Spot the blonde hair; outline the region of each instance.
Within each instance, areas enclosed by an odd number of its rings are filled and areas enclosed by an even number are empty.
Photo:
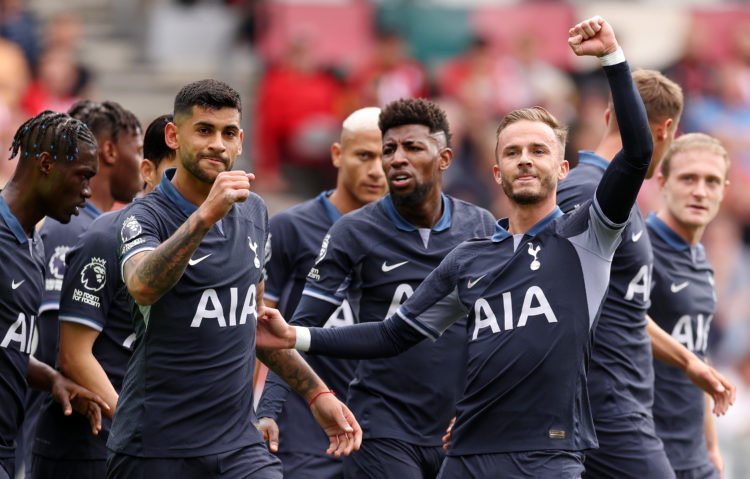
[[[534,107],[518,109],[511,112],[502,119],[496,130],[496,138],[499,142],[499,137],[503,130],[510,125],[520,121],[525,121],[540,122],[546,124],[553,130],[554,134],[560,145],[562,154],[564,154],[568,131],[566,126],[562,125],[553,115],[541,106],[534,106]],[[497,143],[496,148],[497,153]]]
[[[679,85],[656,70],[637,70],[632,73],[633,80],[644,104],[649,122],[655,124],[670,117],[674,122],[675,127],[679,122],[683,109],[684,99],[682,89]],[[610,94],[609,105],[610,111],[615,112]],[[616,123],[616,118],[612,114],[612,121]]]
[[[727,151],[718,139],[702,133],[689,133],[679,137],[673,141],[670,147],[664,155],[661,164],[661,172],[664,177],[669,177],[670,163],[672,158],[680,152],[696,150],[702,150],[717,154],[724,159],[726,166],[725,177],[730,165],[730,159]]]

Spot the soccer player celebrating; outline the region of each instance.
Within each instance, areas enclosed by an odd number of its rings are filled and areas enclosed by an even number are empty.
[[[122,275],[134,303],[131,309],[136,337],[108,440],[107,475],[112,478],[157,477],[205,478],[212,477],[281,478],[280,462],[267,451],[260,431],[255,428],[251,383],[255,356],[256,304],[262,300],[264,251],[268,233],[267,211],[262,199],[248,190],[255,175],[230,170],[241,149],[243,133],[240,127],[241,102],[237,91],[217,80],[204,80],[185,85],[175,97],[174,122],[166,125],[165,142],[178,153],[177,170],[167,170],[156,190],[131,206],[118,229]],[[329,390],[295,351],[257,351],[258,357],[303,396],[330,438],[329,452],[349,454],[361,442],[361,430],[348,409],[330,394],[321,394]]]
[[[360,322],[379,323],[393,314],[449,252],[462,241],[491,233],[495,221],[488,211],[442,194],[441,173],[449,167],[452,157],[449,126],[445,114],[435,103],[422,99],[403,99],[389,103],[380,114],[379,127],[382,133],[382,162],[390,194],[339,219],[325,237],[315,263],[307,275],[307,282],[292,322],[296,324],[322,326],[347,296]],[[465,357],[465,320],[434,343],[423,343],[400,357],[359,362],[347,395],[347,403],[361,421],[364,440],[360,450],[344,460],[344,476],[350,478],[435,477],[445,454],[440,445],[442,433],[452,417],[463,380],[462,362]]]
[[[345,214],[382,197],[387,188],[381,160],[382,152],[381,134],[378,125],[379,108],[369,107],[355,111],[343,121],[340,140],[331,146],[332,161],[338,171],[336,188],[273,216],[270,221],[271,256],[266,266],[268,277],[264,294],[265,305],[276,307],[285,315],[291,317],[300,299],[307,274],[318,256],[321,243],[330,226]],[[297,395],[288,396],[289,387],[273,375],[266,383],[257,411],[261,427],[267,437],[271,451],[278,452],[287,479],[314,476],[319,479],[342,477],[342,460],[323,454],[328,439],[315,424],[307,403]],[[319,356],[307,356],[306,360],[331,388],[345,398],[349,383],[354,376],[356,362]],[[325,326],[334,327],[354,323],[353,312],[345,299],[327,321]]]
[[[387,321],[327,330],[287,327],[272,310],[262,317],[259,343],[353,357],[363,357],[396,354],[428,338],[435,340],[458,318],[468,313],[466,385],[458,404],[451,446],[438,478],[495,478],[501,470],[504,477],[578,478],[583,470],[583,451],[597,446],[588,400],[586,378],[592,331],[607,289],[611,259],[649,165],[653,146],[645,110],[611,26],[598,16],[572,27],[568,42],[576,54],[599,56],[609,80],[623,145],[602,178],[593,198],[567,216],[556,206],[556,185],[569,171],[563,156],[566,132],[545,109],[537,107],[513,111],[503,119],[497,130],[495,178],[511,201],[511,216],[498,222],[494,236],[465,242],[452,251],[405,303]]]
[[[97,175],[91,181],[91,197],[78,214],[65,225],[51,218],[46,219],[39,231],[45,250],[45,276],[44,291],[37,324],[39,339],[37,347],[33,353],[36,358],[53,367],[56,363],[59,336],[58,315],[61,287],[66,267],[66,254],[76,242],[80,234],[86,230],[94,219],[111,209],[115,201],[130,202],[140,189],[141,183],[138,169],[142,158],[142,133],[140,124],[134,114],[115,102],[97,102],[82,100],[71,107],[68,114],[86,124],[97,139],[99,166]],[[51,406],[47,395],[33,392],[27,400],[27,413],[23,425],[24,443],[24,460],[28,471],[31,467],[31,453],[39,416],[44,408]]]
[[[88,433],[85,419],[81,415],[63,416],[56,407],[47,406],[40,417],[33,449],[32,478],[45,479],[50,477],[88,479],[98,479],[106,476],[106,442],[126,367],[135,337],[131,321],[126,288],[119,274],[117,240],[122,215],[128,212],[127,208],[102,215],[95,219],[66,255],[68,273],[64,277],[60,297],[59,318],[60,324],[59,367],[69,377],[101,396],[110,406],[99,435],[95,437]],[[158,182],[154,182],[154,178],[176,162],[175,152],[165,144],[165,125],[171,121],[171,115],[163,115],[152,122],[146,130],[143,146],[145,157],[141,165],[141,174],[147,185],[146,192],[150,192]]]
[[[51,392],[54,399],[62,404],[65,415],[71,415],[73,407],[88,418],[95,435],[101,426],[101,412],[96,401],[106,410],[107,406],[101,399],[67,379],[47,365],[30,356],[35,321],[44,289],[44,256],[43,245],[34,227],[46,215],[62,223],[68,222],[73,214],[77,214],[91,195],[90,180],[98,171],[96,139],[85,125],[66,114],[45,111],[25,122],[16,132],[12,147],[12,157],[20,156],[14,174],[0,195],[0,269],[0,387],[0,479],[13,478],[15,469],[14,445],[23,417],[27,386]]]
[[[633,478],[652,477],[667,478],[673,475],[661,440],[656,436],[652,413],[654,378],[651,343],[655,343],[653,350],[658,358],[677,365],[715,396],[718,410],[725,412],[732,385],[723,386],[717,374],[697,357],[647,320],[653,261],[653,255],[643,217],[638,207],[634,205],[613,260],[608,291],[597,326],[588,379],[589,393],[599,448],[586,454],[586,474],[587,478],[604,477]],[[650,178],[673,139],[682,110],[683,100],[681,87],[652,69],[633,72],[633,80],[644,103],[654,144],[652,159],[646,178]],[[611,159],[622,147],[619,128],[611,107],[604,113],[607,127],[604,137],[594,152],[579,151],[579,164],[558,186],[557,203],[564,212],[569,212],[592,196]]]
[[[706,227],[716,215],[728,185],[727,176],[729,165],[729,156],[718,140],[700,133],[693,133],[678,137],[665,155],[657,180],[662,193],[662,204],[657,213],[651,213],[646,221],[654,251],[654,285],[651,295],[652,300],[649,314],[660,326],[701,359],[705,359],[710,325],[715,310],[716,298],[712,268],[706,260],[704,250],[700,242]],[[677,368],[659,361],[654,361],[655,377],[655,394],[653,410],[657,433],[664,443],[667,456],[678,478],[719,478],[722,467],[711,411],[709,398]]]

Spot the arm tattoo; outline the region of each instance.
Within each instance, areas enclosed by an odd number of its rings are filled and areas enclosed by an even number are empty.
[[[325,387],[322,381],[300,355],[297,351],[289,349],[281,350],[272,350],[258,349],[255,354],[267,367],[273,371],[281,378],[301,396],[307,400],[310,394],[316,390]]]
[[[135,267],[133,274],[136,280],[149,296],[158,298],[175,285],[182,275],[189,260],[210,228],[201,225],[195,213],[188,217],[184,224],[177,229],[174,234],[155,249],[147,254]]]

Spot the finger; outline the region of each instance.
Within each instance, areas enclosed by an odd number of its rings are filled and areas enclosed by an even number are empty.
[[[98,435],[98,433],[101,429],[101,409],[93,402],[92,405],[89,409],[89,413],[88,415],[90,423],[92,427],[92,432],[94,435]]]
[[[254,182],[256,178],[255,174],[251,173],[247,173],[246,176],[248,180],[250,183]]]
[[[329,455],[335,454],[335,452],[338,446],[338,439],[336,435],[329,435],[329,446],[327,450],[326,449],[326,454]],[[337,454],[336,457],[340,457]]]
[[[269,449],[273,452],[278,452],[279,434],[279,430],[275,423],[269,427]]]
[[[585,39],[591,38],[592,37],[596,35],[597,30],[594,29],[593,25],[589,22],[585,22],[582,26],[583,35]]]
[[[73,395],[65,393],[67,394],[65,394],[59,398],[62,409],[65,416],[70,416],[72,413],[72,407],[70,401]]]

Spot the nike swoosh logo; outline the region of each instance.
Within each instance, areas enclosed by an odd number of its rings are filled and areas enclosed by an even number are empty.
[[[480,280],[486,276],[486,274],[479,277],[472,281],[473,280],[469,280],[467,285],[468,289],[470,289],[474,287]]]
[[[13,290],[17,289],[20,286],[26,281],[24,280],[19,281],[21,282],[16,283],[15,280],[12,280],[12,282],[11,286]]]
[[[190,259],[188,263],[191,266],[193,266],[199,263],[204,260],[210,256],[211,256],[211,253],[197,259]]]
[[[686,281],[678,285],[672,283],[670,287],[671,292],[676,293],[687,287],[689,283],[690,282]]]
[[[393,270],[408,263],[408,261],[403,261],[405,262],[397,263],[392,265],[388,265],[385,261],[382,266],[382,271],[384,272],[388,272]]]
[[[639,241],[643,233],[643,230],[642,230],[637,233],[633,233],[632,236],[632,240],[634,243]]]

